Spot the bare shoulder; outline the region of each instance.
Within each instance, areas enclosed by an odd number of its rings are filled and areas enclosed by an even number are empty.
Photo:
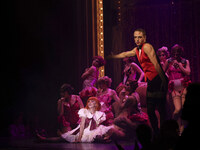
[[[189,63],[189,61],[190,60],[186,59],[186,62]]]
[[[92,65],[88,70],[88,72],[94,72],[96,69],[96,67]]]
[[[145,43],[143,46],[143,47],[145,50],[149,50],[153,48],[153,46],[149,43]]]
[[[153,46],[149,43],[145,43],[143,47],[144,52],[147,54],[154,54],[155,53],[154,50]]]
[[[114,89],[110,89],[110,91],[112,95],[116,94],[116,91]]]
[[[57,102],[57,104],[61,104],[62,100],[63,101],[61,97]]]
[[[151,47],[153,46],[149,43],[144,43],[144,47],[148,46],[146,47]]]

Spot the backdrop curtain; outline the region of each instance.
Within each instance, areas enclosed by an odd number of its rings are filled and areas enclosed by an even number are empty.
[[[1,63],[2,80],[1,85],[3,90],[1,90],[2,99],[0,107],[0,112],[2,120],[0,127],[0,136],[8,134],[8,125],[12,123],[15,117],[21,112],[24,114],[24,118],[29,125],[33,125],[35,117],[40,119],[39,123],[48,131],[56,133],[57,123],[57,101],[60,96],[60,86],[64,83],[69,83],[74,87],[76,95],[82,88],[82,84],[81,75],[87,67],[91,65],[93,55],[92,30],[92,1],[88,0],[50,0],[46,1],[38,0],[18,0],[16,1],[1,1],[1,8],[2,24],[1,33],[2,38]]]
[[[111,22],[104,28],[110,28],[111,35],[114,35],[110,38],[105,37],[105,40],[111,41],[106,43],[105,48],[107,54],[112,52],[116,53],[124,51],[131,50],[135,46],[133,38],[133,31],[137,28],[144,28],[147,33],[147,41],[153,45],[155,50],[163,46],[167,46],[170,51],[173,45],[178,44],[182,45],[184,48],[184,57],[190,61],[191,71],[191,78],[193,82],[200,82],[200,16],[200,11],[199,9],[200,5],[200,1],[196,0],[166,0],[162,1],[158,0],[136,0],[132,1],[128,0],[121,0],[119,5],[117,0],[104,2],[108,6],[106,11],[109,13],[104,15],[110,15],[110,18],[115,18],[109,20],[105,18],[105,22]],[[115,64],[118,69],[113,70],[115,67],[106,69],[112,78],[121,71],[122,65]],[[120,31],[114,29],[118,27],[122,28]],[[120,78],[115,82],[120,83]],[[118,20],[120,17],[120,21]],[[107,32],[109,31],[105,29]],[[118,41],[117,43],[114,41]],[[115,36],[120,35],[122,36]]]

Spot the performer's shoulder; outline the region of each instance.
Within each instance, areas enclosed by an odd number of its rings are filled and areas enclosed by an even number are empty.
[[[151,47],[153,46],[149,43],[145,43],[144,42],[143,47]]]

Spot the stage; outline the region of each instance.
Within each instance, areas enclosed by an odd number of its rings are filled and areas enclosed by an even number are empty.
[[[39,142],[35,140],[37,139],[20,139],[16,140],[7,138],[0,138],[0,150],[50,150],[48,149],[53,150],[118,150],[118,149],[114,142],[108,143],[69,143],[61,142],[55,143]],[[127,142],[123,141],[118,143],[126,150],[133,150],[134,146],[134,142]]]

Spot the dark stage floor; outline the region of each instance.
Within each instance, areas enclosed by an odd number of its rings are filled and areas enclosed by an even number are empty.
[[[67,143],[63,142],[55,143],[41,143],[37,142],[33,139],[19,140],[12,140],[8,138],[0,138],[0,150],[118,150],[117,146],[113,142],[104,144],[102,143]],[[126,150],[133,150],[134,146],[134,143],[132,142],[128,142],[122,141],[118,143]]]

